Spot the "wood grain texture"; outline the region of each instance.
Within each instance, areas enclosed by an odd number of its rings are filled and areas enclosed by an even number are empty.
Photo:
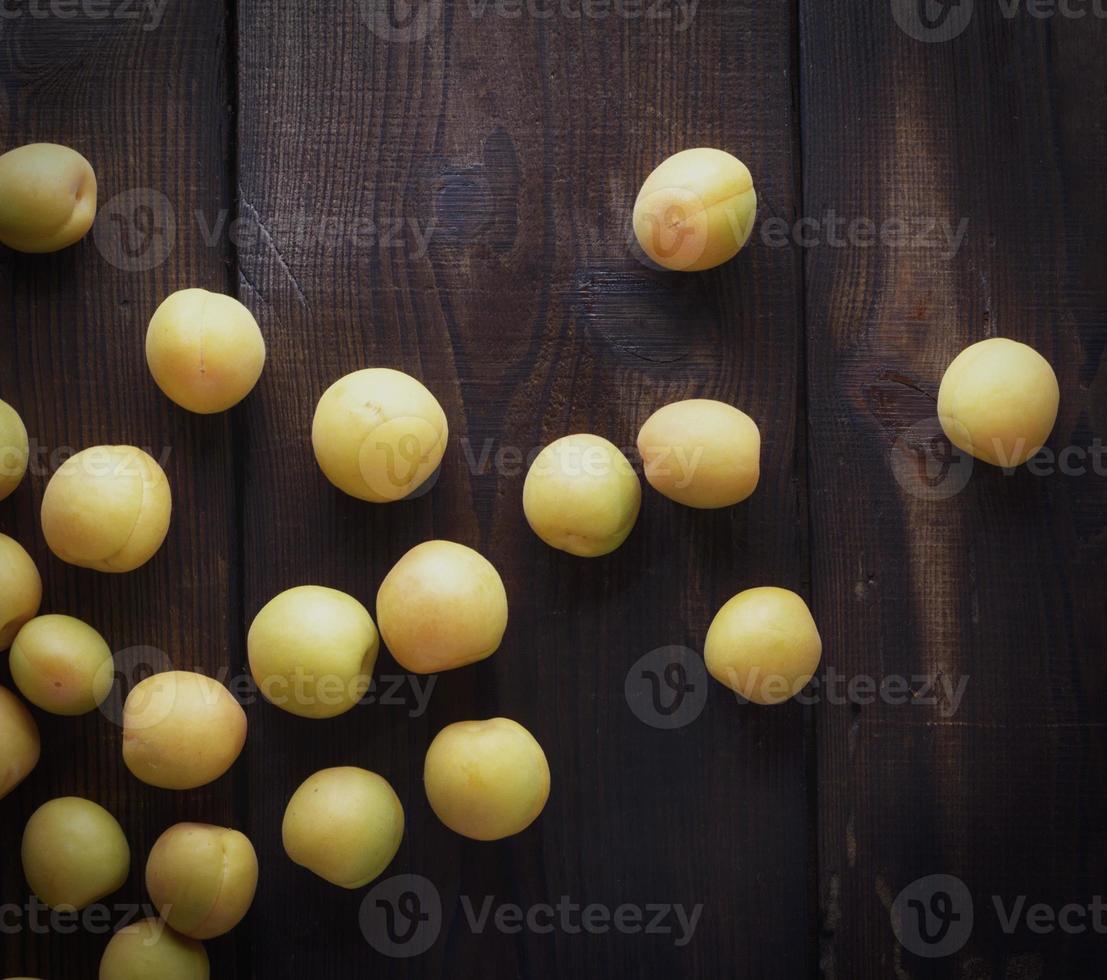
[[[934,400],[944,366],[967,344],[994,335],[1032,344],[1055,365],[1062,392],[1062,411],[1048,449],[1090,449],[1104,438],[1102,362],[1107,335],[1103,183],[1096,171],[1104,150],[1103,20],[1004,16],[1000,4],[978,4],[962,34],[944,43],[924,43],[900,30],[887,9],[807,3],[801,4],[805,213],[812,216],[926,223],[968,224],[962,246],[949,251],[939,237],[810,248],[806,263],[814,592],[830,668],[845,677],[936,676],[965,685],[962,703],[945,695],[930,705],[917,679],[910,704],[821,705],[818,724],[822,974],[828,978],[947,977],[1095,977],[1102,973],[1102,935],[1035,934],[1023,922],[1006,935],[992,900],[1087,904],[1103,890],[1107,793],[1102,775],[1104,752],[1104,470],[1036,476],[1025,467],[1012,474],[985,466],[941,468],[949,448],[936,429]],[[929,959],[895,941],[890,907],[909,882],[935,873],[958,876],[972,895],[976,921],[968,943],[948,957]]]
[[[807,565],[798,390],[802,353],[798,262],[794,251],[758,247],[714,274],[680,277],[650,272],[631,256],[629,216],[638,185],[661,158],[689,144],[726,145],[744,157],[756,173],[766,208],[796,213],[795,120],[790,106],[794,27],[788,5],[702,4],[691,26],[611,15],[592,21],[502,14],[463,2],[425,7],[435,14],[420,38],[389,40],[351,6],[300,11],[272,1],[240,10],[240,211],[261,229],[240,252],[242,294],[274,336],[269,366],[245,425],[245,606],[250,617],[278,590],[309,581],[345,589],[370,605],[389,566],[418,541],[443,536],[479,548],[499,567],[507,584],[512,616],[501,652],[479,665],[439,676],[426,712],[414,718],[410,706],[367,705],[329,724],[304,722],[261,704],[251,712],[249,826],[268,857],[249,955],[258,976],[311,969],[319,976],[343,976],[357,962],[381,976],[725,975],[811,972],[807,752],[803,708],[754,711],[701,680],[694,696],[708,699],[701,717],[677,732],[652,729],[633,716],[623,693],[627,671],[645,653],[673,643],[698,650],[714,610],[740,588],[769,582],[804,589]],[[735,400],[761,423],[765,438],[764,484],[750,504],[724,513],[692,513],[647,491],[639,527],[611,558],[584,562],[549,550],[531,534],[521,513],[522,457],[568,431],[595,431],[626,447],[656,406],[692,394]],[[441,934],[418,960],[389,959],[372,950],[357,927],[363,893],[341,894],[274,853],[283,807],[294,788],[315,769],[345,762],[378,770],[393,782],[408,812],[404,843],[388,874],[415,873],[431,879],[443,905]],[[436,486],[414,501],[379,508],[344,497],[326,482],[312,458],[308,435],[315,402],[329,383],[348,371],[371,365],[398,367],[418,376],[440,398],[451,423],[451,445]],[[501,714],[532,728],[549,756],[555,788],[544,816],[524,834],[492,846],[462,840],[438,824],[420,785],[423,755],[434,733],[453,720]],[[490,896],[498,903],[681,904],[704,907],[691,943],[677,947],[674,935],[474,932],[464,909]],[[425,251],[409,232],[412,227],[432,231]],[[399,671],[385,654],[377,674]]]
[[[143,341],[148,318],[162,298],[183,285],[228,289],[227,249],[197,233],[194,213],[210,217],[228,202],[225,12],[220,2],[170,4],[156,30],[149,21],[52,17],[6,16],[0,27],[0,129],[6,149],[31,141],[70,144],[89,159],[97,172],[100,209],[96,235],[54,256],[24,256],[0,249],[0,396],[22,412],[35,451],[30,478],[0,508],[0,530],[20,540],[33,553],[45,581],[42,611],[72,614],[93,624],[110,643],[128,680],[141,680],[144,663],[172,662],[216,675],[240,646],[231,417],[194,417],[171,405],[152,382],[145,363]],[[143,879],[146,852],[166,826],[184,818],[234,824],[234,775],[193,793],[174,794],[142,785],[121,762],[121,729],[100,711],[74,720],[35,712],[43,738],[43,759],[33,774],[0,805],[0,902],[23,906],[29,896],[18,856],[24,822],[38,805],[60,795],[84,795],[104,805],[120,820],[132,847],[132,871],[126,886],[105,901],[108,906],[148,902]],[[47,479],[63,455],[91,445],[122,442],[143,446],[164,462],[174,496],[175,514],[167,542],[152,562],[130,575],[108,576],[67,566],[48,553],[37,512]],[[38,931],[24,915],[23,928],[0,939],[0,974],[41,976],[59,980],[93,977],[108,935],[80,929]],[[237,977],[234,938],[208,944],[217,976]],[[4,655],[0,683],[12,687]],[[130,913],[111,909],[113,927]]]
[[[165,6],[163,20],[6,17],[0,21],[0,150],[37,139],[69,143],[92,160],[101,184],[96,235],[53,257],[0,254],[0,396],[21,410],[38,452],[30,480],[0,507],[0,528],[29,546],[47,581],[43,609],[85,617],[108,637],[129,680],[164,657],[230,681],[246,677],[245,627],[277,591],[309,582],[345,589],[373,609],[378,583],[411,545],[444,537],[481,549],[503,573],[512,611],[503,649],[488,661],[434,678],[409,678],[384,651],[368,702],[332,722],[298,720],[246,692],[250,740],[232,774],[197,793],[171,794],[140,785],[121,765],[119,728],[101,714],[69,721],[41,714],[43,763],[0,807],[0,835],[16,843],[32,810],[54,795],[85,794],[117,813],[133,844],[132,877],[108,904],[146,902],[142,865],[156,835],[178,819],[208,820],[245,829],[259,850],[262,883],[253,911],[231,936],[208,944],[215,977],[644,976],[1018,979],[1099,977],[1102,936],[1003,928],[993,903],[1089,904],[1101,892],[1107,863],[1105,753],[1107,322],[1103,19],[1033,16],[1024,5],[951,4],[955,38],[929,44],[908,0],[868,5],[727,2],[597,5],[365,0],[335,5],[193,2]],[[719,514],[682,509],[646,488],[638,528],[614,556],[584,562],[544,547],[525,525],[520,499],[528,454],[568,431],[594,431],[631,450],[640,425],[658,405],[693,395],[733,401],[759,421],[764,441],[762,486],[749,502]],[[376,769],[393,783],[407,810],[404,844],[383,879],[414,873],[441,903],[427,951],[409,959],[381,954],[359,921],[381,892],[332,888],[285,858],[279,828],[287,798],[312,771],[341,763]],[[345,372],[372,365],[402,368],[428,384],[450,416],[451,444],[435,485],[412,501],[377,507],[345,497],[323,478],[309,448],[312,411],[324,389]],[[177,513],[165,549],[139,573],[111,578],[66,567],[46,551],[37,508],[59,452],[116,440],[139,443],[165,459]],[[1033,343],[1058,369],[1063,407],[1044,462],[1011,474],[951,459],[933,415],[942,369],[965,344],[996,334]],[[689,277],[655,272],[636,261],[629,215],[641,179],[669,153],[694,145],[726,146],[750,164],[759,191],[759,225],[746,252],[722,269]],[[422,788],[422,759],[433,734],[455,719],[509,715],[533,730],[550,758],[554,791],[542,819],[515,839],[481,845],[452,835],[431,813]],[[147,374],[141,340],[156,303],[186,284],[236,292],[259,318],[270,352],[256,393],[226,417],[193,417],[166,402]],[[826,648],[815,707],[750,708],[695,671],[706,630],[718,606],[740,589],[769,583],[810,595]],[[964,880],[976,915],[970,939],[948,957],[926,958],[894,935],[892,904],[910,882],[939,873]],[[0,976],[91,977],[107,936],[23,928],[1,933]],[[671,911],[659,933],[582,929],[580,908],[593,903],[604,915],[676,904],[699,918],[687,944]],[[674,679],[668,647],[684,648],[690,722],[667,731],[648,694]],[[575,905],[551,930],[496,926],[497,908]],[[0,906],[27,900],[16,847],[0,848]],[[882,699],[866,687],[904,680]]]

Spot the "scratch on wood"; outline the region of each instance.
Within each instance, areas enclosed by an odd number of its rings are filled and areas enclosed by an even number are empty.
[[[292,285],[301,304],[306,311],[310,309],[305,292],[288,264],[257,210],[244,195],[241,186],[239,186],[239,195],[241,207],[249,211],[262,235],[274,254],[281,268]]]

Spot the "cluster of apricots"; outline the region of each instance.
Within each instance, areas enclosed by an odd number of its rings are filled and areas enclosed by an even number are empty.
[[[402,555],[379,586],[375,619],[357,597],[309,583],[275,595],[257,614],[248,631],[249,668],[264,698],[281,709],[306,718],[329,719],[352,709],[368,691],[382,639],[401,667],[418,675],[455,669],[488,658],[500,647],[508,622],[509,596],[491,561],[464,544],[433,539]],[[201,941],[229,932],[248,912],[257,887],[258,859],[250,840],[234,829],[182,822],[165,830],[146,858],[146,887],[161,916],[118,931],[103,953],[100,980],[205,980],[209,963]],[[378,504],[406,499],[434,477],[449,443],[448,416],[423,383],[398,370],[373,366],[340,377],[318,400],[310,437],[325,477],[348,495]],[[66,460],[50,478],[41,502],[41,527],[49,549],[64,562],[110,574],[135,570],[158,553],[170,525],[173,494],[159,462],[131,445],[89,447]],[[539,817],[550,794],[550,770],[543,749],[527,729],[510,718],[457,722],[438,733],[425,753],[424,784],[430,807],[448,828],[471,839],[491,841],[519,833]],[[659,267],[679,271],[707,270],[736,256],[751,234],[758,202],[749,169],[728,152],[700,147],[667,158],[643,183],[632,223],[642,252]],[[146,678],[128,694],[123,713],[123,759],[131,774],[151,786],[182,792],[210,783],[231,768],[248,738],[245,711],[225,687],[200,673],[171,670]],[[954,444],[989,463],[1015,467],[1037,452],[1053,427],[1058,405],[1058,383],[1047,361],[1026,345],[996,337],[971,346],[954,359],[943,379],[937,407],[943,428]],[[92,712],[109,695],[114,675],[112,649],[93,627],[67,615],[39,613],[43,586],[33,559],[14,539],[0,534],[0,651],[8,650],[12,679],[24,697],[43,711],[65,716]],[[224,412],[248,396],[264,371],[266,342],[250,310],[231,297],[191,287],[172,294],[152,313],[145,351],[152,378],[169,399],[192,413]],[[613,552],[629,537],[638,518],[643,490],[634,467],[615,444],[596,434],[574,432],[545,446],[529,466],[521,497],[526,520],[542,542],[575,556],[593,559]],[[288,858],[341,888],[360,888],[381,874],[397,854],[404,828],[404,807],[385,777],[357,767],[335,767],[310,775],[288,800],[281,833]],[[678,504],[696,508],[733,507],[754,493],[760,477],[761,435],[756,422],[732,404],[697,398],[660,406],[642,425],[636,442],[648,484]],[[818,629],[804,599],[785,588],[755,587],[737,594],[718,611],[705,636],[706,667],[715,679],[758,705],[785,702],[810,682],[823,654]],[[44,802],[27,822],[21,858],[29,888],[51,907],[81,909],[119,889],[130,874],[131,851],[122,828],[109,812],[86,798],[66,797]],[[90,229],[96,214],[96,177],[85,157],[63,146],[33,143],[0,156],[0,242],[25,252],[50,252],[75,243]],[[37,765],[41,743],[34,718],[16,694],[0,687],[1,798]],[[0,500],[22,481],[29,457],[28,433],[16,409],[0,401]]]

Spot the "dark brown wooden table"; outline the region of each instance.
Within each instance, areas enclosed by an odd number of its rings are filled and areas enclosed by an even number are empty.
[[[45,574],[44,610],[82,616],[105,634],[129,671],[163,659],[233,681],[245,674],[245,625],[275,592],[303,582],[341,587],[370,604],[388,567],[415,542],[443,536],[480,548],[505,575],[512,617],[502,651],[485,663],[438,677],[426,700],[385,653],[374,701],[333,722],[305,722],[254,700],[246,752],[227,776],[196,793],[161,792],[127,773],[110,711],[70,721],[37,713],[45,748],[38,770],[0,806],[0,973],[92,978],[107,934],[32,923],[17,847],[28,814],[51,796],[85,794],[119,816],[135,852],[128,886],[107,900],[113,923],[145,896],[144,855],[163,828],[184,818],[240,827],[260,851],[261,892],[244,924],[208,946],[216,978],[460,977],[1089,978],[1102,976],[1107,940],[1090,908],[1107,888],[1107,465],[1106,22],[1095,3],[1043,4],[706,0],[442,0],[338,2],[5,0],[0,18],[0,131],[5,149],[36,140],[71,144],[95,164],[102,203],[95,236],[52,257],[0,254],[0,396],[22,410],[35,446],[31,478],[0,509],[0,529],[28,545]],[[647,491],[638,528],[615,556],[588,562],[546,549],[524,524],[518,457],[571,430],[595,431],[627,447],[656,406],[690,395],[732,400],[758,420],[764,437],[763,482],[751,501],[723,513],[692,512]],[[358,927],[367,894],[329,887],[284,857],[279,826],[288,795],[316,768],[356,763],[388,776],[407,808],[405,842],[386,876],[423,875],[423,954],[382,955]],[[341,496],[314,465],[308,435],[315,400],[340,374],[372,364],[407,369],[437,392],[451,421],[451,445],[435,488],[412,502],[376,507]],[[164,457],[177,508],[167,544],[145,569],[114,578],[63,566],[44,548],[36,507],[62,452],[101,442],[134,442]],[[963,345],[996,334],[1032,343],[1054,364],[1063,390],[1060,418],[1041,465],[1011,473],[953,462],[933,420],[940,373]],[[760,195],[759,228],[739,259],[711,273],[681,276],[646,269],[630,248],[630,211],[640,180],[667,154],[696,144],[727,147],[751,165]],[[434,732],[453,720],[502,714],[522,720],[546,747],[555,783],[547,811],[524,835],[489,846],[457,838],[432,816],[421,789],[422,756]],[[670,646],[699,651],[713,612],[737,590],[764,583],[795,588],[810,598],[826,647],[816,696],[769,710],[743,705],[684,660],[689,691],[674,717]],[[253,396],[226,416],[195,417],[168,403],[147,375],[142,336],[159,300],[185,285],[231,292],[255,311],[270,345],[266,371]],[[689,939],[676,908],[699,916]],[[517,929],[509,905],[538,916]]]

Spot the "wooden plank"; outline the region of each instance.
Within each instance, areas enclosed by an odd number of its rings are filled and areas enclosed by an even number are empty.
[[[629,255],[630,212],[639,182],[669,152],[703,143],[730,147],[750,162],[767,214],[795,215],[797,177],[791,83],[795,28],[788,3],[701,2],[692,22],[619,12],[590,19],[461,2],[417,6],[407,23],[373,21],[374,4],[313,7],[262,0],[239,9],[241,212],[251,226],[239,251],[242,296],[276,327],[270,362],[245,426],[245,611],[248,619],[279,590],[308,581],[338,587],[370,604],[387,569],[406,549],[425,538],[448,537],[482,549],[505,575],[512,617],[501,653],[482,664],[439,677],[424,714],[406,685],[406,705],[371,704],[326,724],[301,721],[264,704],[251,712],[249,824],[269,855],[277,854],[283,805],[300,781],[321,766],[358,763],[388,776],[407,808],[406,838],[387,876],[410,872],[430,878],[444,908],[437,940],[418,959],[390,959],[369,947],[357,924],[364,892],[344,894],[281,859],[268,866],[249,954],[255,975],[345,976],[357,963],[381,976],[800,975],[812,972],[807,757],[803,708],[745,709],[719,687],[695,689],[707,704],[698,719],[677,731],[657,731],[634,717],[623,694],[627,671],[648,652],[672,644],[699,649],[712,614],[735,591],[761,583],[805,588],[807,567],[801,404],[802,318],[797,253],[760,244],[717,273],[683,277],[651,273]],[[593,430],[629,447],[646,415],[665,402],[694,394],[735,400],[761,423],[765,440],[763,484],[749,504],[724,513],[693,513],[647,492],[640,525],[621,552],[585,563],[548,550],[528,531],[521,510],[522,470],[512,460],[569,431]],[[451,445],[436,487],[418,500],[379,508],[348,499],[328,485],[312,459],[308,433],[315,401],[340,374],[370,365],[399,367],[420,377],[442,401],[451,425]],[[431,815],[420,786],[423,755],[434,733],[453,719],[514,716],[534,731],[550,756],[555,791],[537,826],[507,842],[484,846],[455,837]],[[486,895],[527,908],[543,902],[703,906],[690,943],[665,935],[474,931],[462,902],[481,907]],[[378,674],[397,675],[392,658],[382,654]]]
[[[196,285],[218,290],[230,287],[226,242],[202,235],[228,200],[226,156],[228,140],[223,4],[211,0],[186,3],[164,5],[160,17],[140,5],[112,5],[106,20],[67,4],[62,18],[48,5],[7,5],[0,27],[0,126],[6,149],[32,141],[53,141],[73,146],[91,160],[98,175],[100,210],[95,236],[53,256],[22,256],[0,249],[0,396],[21,410],[36,450],[30,480],[0,506],[0,529],[30,547],[46,582],[43,611],[72,613],[98,627],[129,668],[160,657],[134,649],[151,647],[181,665],[216,674],[242,646],[235,565],[237,546],[232,417],[199,418],[171,406],[148,376],[143,350],[145,327],[158,302],[174,289]],[[84,795],[101,803],[119,818],[132,844],[132,872],[125,887],[105,901],[108,906],[148,902],[143,882],[145,857],[156,836],[181,818],[234,824],[234,775],[193,793],[174,794],[142,785],[122,766],[120,728],[99,712],[75,720],[36,713],[43,737],[43,760],[30,778],[0,805],[0,902],[23,907],[29,896],[17,854],[24,823],[36,806],[58,795]],[[48,476],[62,453],[104,442],[133,442],[165,460],[176,509],[167,542],[151,564],[129,575],[107,576],[66,566],[48,553],[39,528],[38,507]],[[22,912],[14,934],[6,929],[0,944],[0,974],[41,976],[59,980],[93,977],[108,936],[85,928],[64,935],[56,925],[41,934]],[[208,943],[216,976],[237,977],[235,939]],[[125,910],[113,907],[108,918],[117,926]],[[0,683],[12,686],[5,656]]]
[[[1103,438],[1107,293],[1101,169],[1107,92],[1100,58],[1106,31],[1102,19],[1037,18],[1020,5],[950,4],[944,24],[921,22],[916,3],[865,6],[801,3],[805,213],[826,224],[831,216],[875,222],[878,232],[855,226],[852,243],[810,248],[806,264],[814,590],[829,666],[845,679],[940,676],[954,687],[964,681],[963,699],[821,706],[818,723],[822,973],[827,978],[948,977],[1092,977],[1102,973],[1101,941],[1096,932],[1036,934],[1024,921],[1005,934],[995,905],[1088,903],[1101,892],[1107,858],[1101,831],[1106,814],[1104,699],[1105,475],[1086,454]],[[934,426],[935,396],[944,366],[967,344],[996,334],[1031,343],[1054,364],[1064,394],[1051,451],[1077,447],[1066,471],[1038,477],[1024,468],[1010,475],[983,465],[941,471],[944,443]],[[956,876],[968,890],[951,907],[961,918],[941,948],[919,942],[917,909],[903,912],[906,946],[893,934],[891,910],[903,889],[935,873]],[[964,220],[968,227],[960,248],[947,248],[941,222],[954,229]],[[930,900],[925,882],[901,899]],[[884,221],[909,221],[908,239]],[[958,934],[973,911],[971,935]]]

